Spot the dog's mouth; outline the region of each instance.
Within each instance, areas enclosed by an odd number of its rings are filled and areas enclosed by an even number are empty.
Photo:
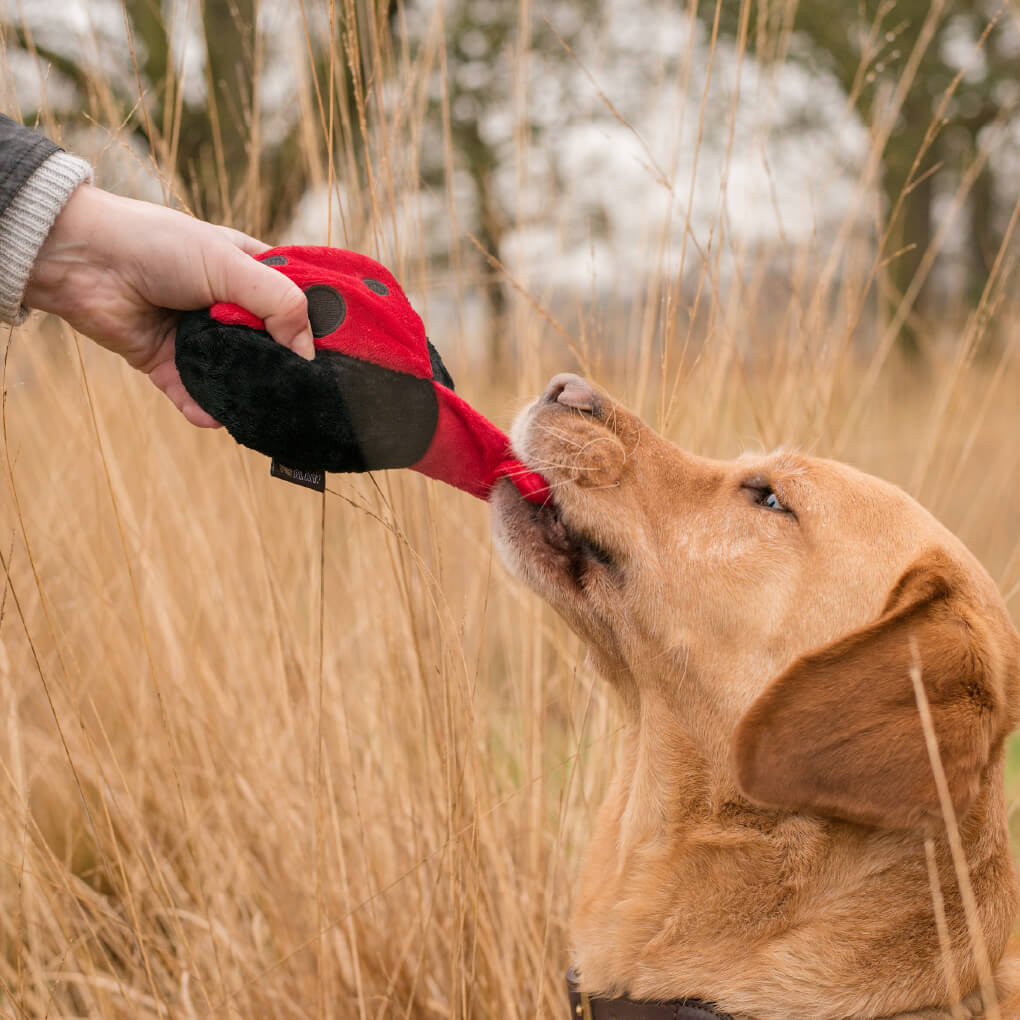
[[[540,529],[547,546],[564,559],[567,573],[576,584],[581,585],[586,573],[594,568],[610,571],[617,570],[617,560],[605,546],[583,532],[565,522],[558,504],[552,501],[534,509],[533,518]]]
[[[562,507],[553,498],[542,504],[529,503],[519,496],[512,485],[501,485],[494,498],[502,536],[513,548],[528,575],[537,570],[547,577],[551,574],[566,578],[576,589],[584,590],[596,576],[617,577],[620,570],[618,557],[605,544],[565,517]]]

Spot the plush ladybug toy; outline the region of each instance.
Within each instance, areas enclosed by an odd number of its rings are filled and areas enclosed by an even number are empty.
[[[298,246],[270,249],[258,259],[288,276],[304,291],[317,354],[310,362],[275,342],[265,330],[263,321],[236,305],[223,303],[181,316],[176,339],[176,363],[185,387],[200,406],[223,424],[238,442],[270,456],[292,480],[334,472],[351,472],[410,467],[486,500],[496,479],[509,476],[528,500],[542,503],[549,493],[544,480],[512,456],[507,436],[454,393],[452,380],[398,282],[382,265],[363,255],[335,248]]]

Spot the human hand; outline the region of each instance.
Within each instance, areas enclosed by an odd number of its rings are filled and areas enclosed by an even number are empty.
[[[194,426],[217,427],[219,422],[200,408],[185,390],[175,365],[175,337],[180,310],[204,308],[222,300],[238,304],[264,320],[267,330],[277,342],[310,360],[315,354],[305,295],[292,280],[249,257],[267,250],[268,246],[238,231],[207,223],[165,207],[123,198],[84,184],[72,194],[39,252],[22,303],[61,316],[73,327],[124,358],[133,367],[147,374]]]

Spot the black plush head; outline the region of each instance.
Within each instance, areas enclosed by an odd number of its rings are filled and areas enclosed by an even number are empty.
[[[242,325],[227,325],[216,320],[206,310],[185,313],[179,323],[176,344],[176,363],[186,389],[200,406],[224,425],[237,441],[296,469],[344,472],[407,467],[421,460],[430,445],[438,419],[438,405],[432,379],[420,378],[331,350],[318,350],[313,361],[307,361],[274,341],[266,331]],[[452,381],[430,343],[429,352],[436,381],[452,389]],[[339,310],[334,300],[329,307],[315,310],[335,320]]]

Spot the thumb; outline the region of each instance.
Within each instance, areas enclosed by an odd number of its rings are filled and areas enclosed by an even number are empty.
[[[230,265],[221,278],[224,286],[216,288],[215,300],[237,304],[264,321],[266,329],[277,342],[294,351],[307,360],[314,358],[314,341],[308,317],[307,301],[303,292],[293,281],[276,270],[262,264],[236,247],[231,247]]]

